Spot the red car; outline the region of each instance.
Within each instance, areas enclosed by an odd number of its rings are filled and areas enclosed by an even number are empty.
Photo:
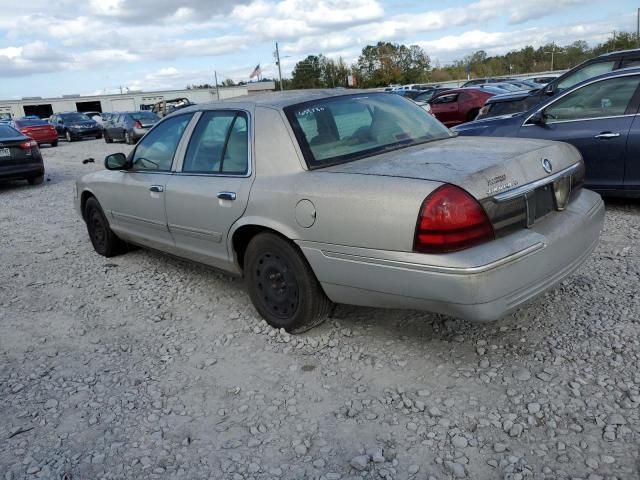
[[[496,94],[492,91],[482,88],[458,88],[439,93],[430,100],[432,114],[446,126],[450,127],[474,120],[486,100]]]
[[[28,119],[19,119],[11,122],[11,125],[17,130],[36,141],[38,145],[45,144],[49,144],[53,147],[58,146],[58,135],[54,126],[44,120]]]

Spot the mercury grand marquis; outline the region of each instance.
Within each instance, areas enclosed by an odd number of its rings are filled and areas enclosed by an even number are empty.
[[[421,309],[478,321],[497,320],[572,274],[588,257],[598,241],[604,218],[604,205],[599,195],[582,187],[585,167],[578,151],[570,144],[538,140],[457,137],[420,107],[405,98],[381,92],[334,90],[285,92],[246,97],[181,109],[155,125],[127,156],[121,153],[106,156],[104,170],[88,174],[77,182],[76,207],[85,222],[96,253],[109,257],[126,251],[130,243],[206,264],[243,277],[254,307],[272,326],[299,333],[323,321],[334,303],[381,307]]]

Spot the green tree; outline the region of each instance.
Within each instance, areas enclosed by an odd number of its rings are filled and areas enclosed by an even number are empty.
[[[228,78],[224,80],[221,85],[224,87],[228,87],[235,86],[236,84],[233,79]]]
[[[315,55],[309,55],[303,60],[296,63],[292,72],[292,87],[297,89],[306,88],[319,88],[323,86],[321,62],[319,57]]]
[[[430,60],[424,51],[417,45],[408,46],[389,42],[379,42],[375,45],[368,45],[364,47],[354,67],[359,73],[361,86],[368,87],[384,86],[396,83],[416,83],[428,80]]]

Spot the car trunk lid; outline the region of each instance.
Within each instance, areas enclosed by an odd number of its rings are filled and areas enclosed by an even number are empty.
[[[375,175],[421,179],[454,184],[466,190],[479,200],[494,196],[502,192],[537,181],[580,162],[580,156],[575,148],[567,144],[540,140],[497,138],[465,137],[457,137],[396,150],[351,162],[325,168],[324,171],[348,174]],[[551,171],[547,172],[543,164],[545,159],[551,164]]]

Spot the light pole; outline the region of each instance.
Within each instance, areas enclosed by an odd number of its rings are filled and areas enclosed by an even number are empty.
[[[276,58],[276,62],[278,67],[279,81],[280,89],[282,92],[283,88],[280,59],[279,52],[278,44],[276,41],[275,45],[276,49],[275,52]]]

